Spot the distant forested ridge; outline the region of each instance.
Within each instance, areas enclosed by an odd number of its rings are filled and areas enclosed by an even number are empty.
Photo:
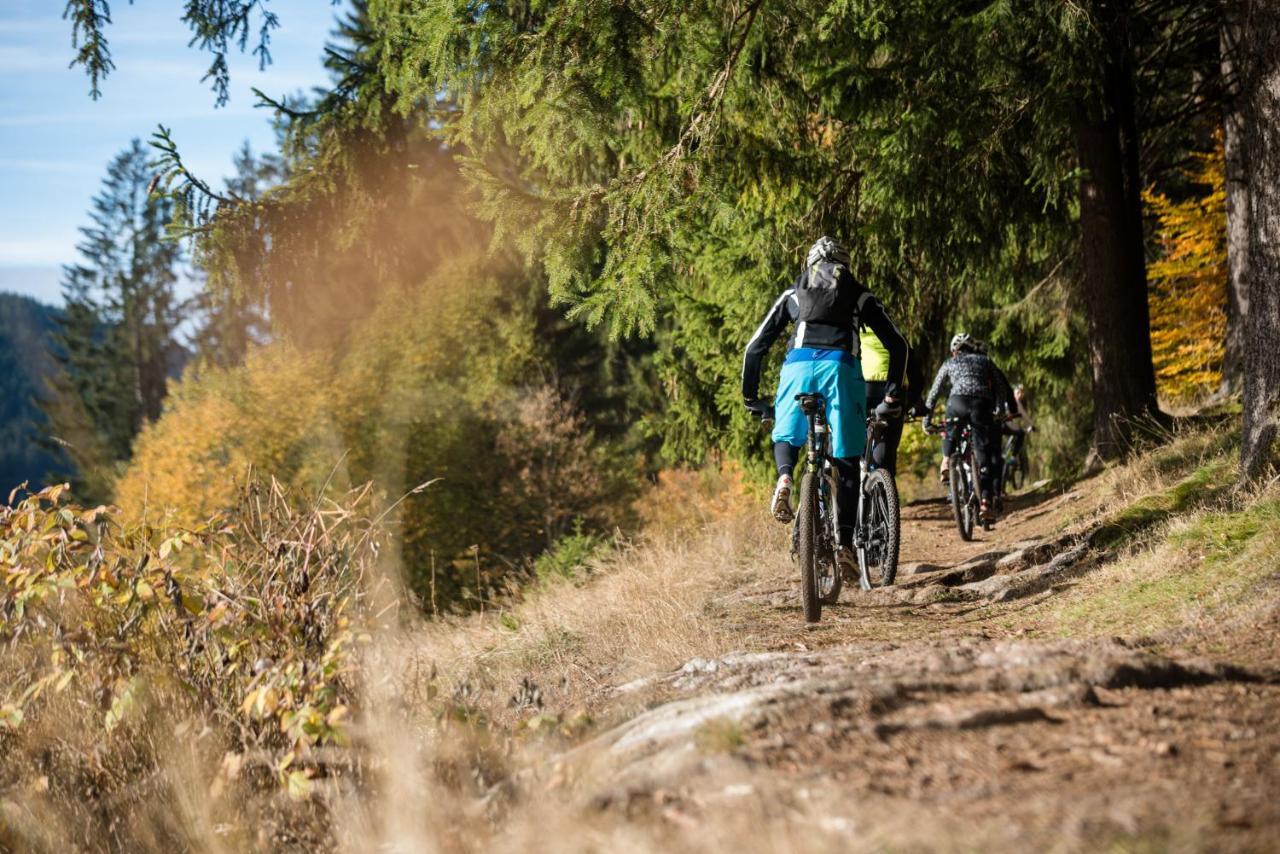
[[[57,454],[41,442],[43,417],[35,402],[35,396],[43,391],[45,381],[55,367],[50,350],[51,335],[56,325],[57,310],[27,296],[0,292],[0,490],[6,495],[14,486],[29,480],[33,486],[44,483],[52,473],[61,470],[64,465]]]

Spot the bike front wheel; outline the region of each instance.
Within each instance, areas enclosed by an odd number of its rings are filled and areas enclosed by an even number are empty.
[[[964,467],[964,459],[958,455],[953,455],[949,469],[949,497],[955,523],[962,539],[966,541],[971,541],[974,523],[974,515],[973,499]]]
[[[865,571],[863,575],[865,587],[882,587],[891,585],[895,582],[899,553],[901,528],[899,501],[894,479],[885,469],[876,469],[868,474],[864,482],[863,497],[863,511],[861,520],[860,555]]]
[[[802,478],[796,520],[796,557],[801,573],[801,595],[805,621],[816,622],[820,620],[822,605],[818,588],[819,563],[818,532],[818,515],[817,476],[811,471],[806,471]]]

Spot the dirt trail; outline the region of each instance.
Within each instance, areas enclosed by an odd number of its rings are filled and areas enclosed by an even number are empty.
[[[803,624],[791,565],[780,553],[766,556],[775,566],[765,578],[718,601],[716,616],[741,638],[739,651],[712,661],[690,660],[680,670],[613,689],[613,704],[641,703],[648,709],[560,758],[555,774],[595,783],[582,785],[583,809],[629,822],[651,813],[674,848],[696,847],[708,831],[770,849],[781,839],[801,849],[927,846],[931,849],[1086,849],[1138,840],[1163,848],[1275,850],[1280,832],[1280,685],[1273,663],[1280,644],[1280,609],[1265,606],[1219,630],[1211,645],[1202,636],[1173,641],[1109,639],[1064,640],[1039,637],[1034,619],[1021,617],[1028,604],[1046,599],[1091,564],[1084,523],[1062,535],[1064,520],[1090,515],[1088,490],[1064,495],[1039,494],[1016,499],[1005,522],[967,544],[960,541],[943,502],[912,505],[904,510],[903,572],[894,591],[846,592],[815,627]],[[1220,652],[1209,660],[1193,653],[1208,646]],[[760,816],[771,830],[761,837]],[[1248,649],[1234,661],[1229,650]]]

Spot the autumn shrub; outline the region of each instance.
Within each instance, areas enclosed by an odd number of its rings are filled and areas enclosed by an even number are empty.
[[[548,373],[549,357],[534,317],[510,282],[478,275],[476,259],[460,259],[417,288],[393,292],[338,346],[323,351],[277,342],[250,353],[243,365],[192,372],[174,390],[163,418],[142,431],[131,466],[117,485],[116,501],[130,519],[155,519],[169,512],[187,525],[235,504],[237,482],[249,470],[270,472],[298,495],[338,495],[359,483],[374,482],[376,500],[407,493],[428,480],[433,488],[409,495],[388,520],[396,535],[396,547],[409,585],[427,608],[473,607],[532,575],[532,561],[578,524],[591,534],[607,535],[625,520],[641,480],[636,456],[620,442],[598,436],[576,400],[577,388]]]
[[[124,521],[112,507],[83,508],[69,502],[63,487],[51,487],[0,508],[0,636],[5,648],[0,723],[0,784],[8,794],[2,844],[25,848],[93,847],[129,849],[130,831],[119,816],[147,813],[149,800],[159,798],[171,808],[170,840],[153,840],[158,847],[181,845],[186,823],[168,787],[176,755],[189,757],[203,799],[212,791],[224,793],[222,809],[235,814],[248,792],[276,791],[303,811],[315,780],[351,772],[342,760],[325,754],[350,744],[349,721],[360,697],[358,661],[372,601],[392,601],[374,569],[386,532],[370,518],[367,488],[341,500],[300,501],[274,481],[244,487],[230,512],[201,524],[173,526]],[[39,815],[54,814],[72,839],[51,839]]]

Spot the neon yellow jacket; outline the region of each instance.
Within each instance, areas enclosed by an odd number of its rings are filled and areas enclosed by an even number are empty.
[[[876,334],[869,329],[865,329],[860,332],[860,353],[862,373],[864,378],[867,382],[883,382],[888,380],[889,358],[888,352]]]

